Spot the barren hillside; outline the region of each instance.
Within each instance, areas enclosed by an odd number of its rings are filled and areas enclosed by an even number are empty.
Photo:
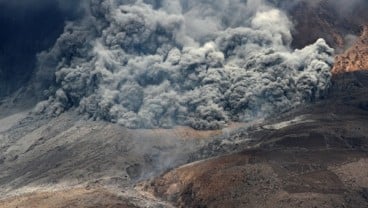
[[[368,207],[368,12],[368,3],[363,0],[346,1],[342,0],[285,0],[245,1],[167,0],[122,1],[89,0],[76,4],[71,1],[30,1],[24,6],[0,0],[0,4],[10,8],[1,24],[9,26],[9,14],[37,9],[29,13],[29,22],[13,19],[13,25],[38,24],[39,15],[54,13],[63,17],[56,22],[51,18],[42,24],[59,24],[56,29],[48,28],[31,32],[24,46],[11,43],[0,46],[0,91],[0,129],[0,208],[65,208],[69,207],[96,208],[104,207],[117,208],[229,207],[270,208],[345,208]],[[44,38],[49,30],[53,31],[54,38]],[[24,60],[5,69],[6,64]],[[14,40],[9,32],[6,40]],[[34,44],[44,51],[35,51]],[[19,68],[11,79],[6,78]],[[35,68],[22,67],[29,65]]]

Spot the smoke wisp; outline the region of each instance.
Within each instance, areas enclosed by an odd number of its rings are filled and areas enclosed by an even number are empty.
[[[67,23],[63,33],[52,48],[39,54],[36,89],[43,89],[47,86],[53,85],[43,93],[49,100],[39,103],[35,111],[52,115],[57,115],[70,108],[75,108],[81,113],[95,119],[102,119],[117,123],[130,128],[146,128],[169,127],[176,125],[188,125],[197,129],[211,129],[220,128],[232,121],[245,121],[261,116],[265,116],[284,111],[302,103],[323,97],[330,83],[330,69],[333,62],[333,50],[321,39],[315,43],[300,50],[291,50],[289,46],[292,40],[291,32],[292,24],[282,11],[260,0],[126,0],[90,0],[87,5],[87,15],[79,20]]]

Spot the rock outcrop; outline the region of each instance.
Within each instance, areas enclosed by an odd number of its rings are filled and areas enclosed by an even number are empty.
[[[272,121],[270,125],[263,125],[250,129],[245,137],[254,138],[253,145],[247,147],[239,153],[228,151],[229,155],[216,157],[180,167],[165,174],[145,186],[146,190],[150,190],[157,196],[170,201],[177,207],[261,207],[269,208],[326,207],[368,207],[368,130],[365,125],[368,118],[368,99],[364,96],[368,89],[368,72],[357,72],[348,74],[338,75],[333,82],[331,97],[320,103],[292,112],[279,121]],[[240,150],[242,145],[234,142],[234,149]],[[225,153],[218,148],[211,153],[215,157],[217,152]]]
[[[335,74],[355,71],[368,69],[368,25],[366,25],[361,35],[350,48],[340,55],[337,55],[335,59],[335,63],[332,72]]]

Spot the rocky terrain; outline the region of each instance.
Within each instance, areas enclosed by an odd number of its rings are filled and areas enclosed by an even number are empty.
[[[367,13],[365,12],[368,8],[368,5],[362,1],[356,1],[358,4],[350,4],[344,1],[328,0],[313,0],[311,1],[300,1],[290,9],[289,14],[294,21],[295,25],[293,46],[297,48],[300,48],[315,41],[317,38],[324,38],[328,44],[334,47],[337,53],[341,53],[352,45],[354,41],[361,33],[363,29],[362,27],[367,23],[368,17]]]
[[[332,0],[316,0],[307,2],[301,1],[288,10],[295,24],[293,47],[299,48],[311,43],[321,37],[334,47],[337,54],[333,70],[334,75],[328,95],[322,99],[297,107],[286,113],[271,118],[254,120],[246,123],[233,123],[221,130],[201,131],[181,126],[168,129],[128,129],[116,124],[98,120],[81,119],[81,115],[71,109],[57,117],[50,117],[32,112],[33,101],[23,96],[21,90],[14,96],[0,101],[0,208],[26,208],[109,207],[113,208],[166,207],[263,207],[267,208],[326,207],[368,207],[368,70],[368,34],[366,10],[368,6],[364,4],[352,12],[333,9]]]
[[[203,131],[196,131],[187,127],[177,127],[172,129],[132,130],[123,128],[119,125],[101,121],[80,120],[80,116],[74,112],[67,113],[52,119],[25,112],[0,117],[0,207],[120,207],[171,207],[166,202],[162,202],[149,194],[132,188],[138,181],[146,180],[174,167],[187,163],[192,155],[213,138],[226,136],[233,129],[239,128],[240,124],[235,124],[229,130]]]
[[[363,69],[368,69],[368,26],[366,25],[361,35],[347,51],[340,55],[337,55],[335,59],[335,64],[333,69],[332,70],[333,73],[338,74],[336,73],[341,73],[355,71]]]
[[[233,149],[242,150],[238,153],[232,153],[230,147],[214,149],[209,155],[214,156],[219,152],[229,154],[201,161],[174,169],[159,177],[152,182],[145,185],[145,189],[152,191],[156,196],[164,198],[179,207],[368,207],[367,195],[368,179],[368,130],[366,126],[368,117],[368,100],[365,95],[368,91],[368,72],[363,72],[340,75],[335,79],[330,98],[307,108],[297,109],[282,119],[266,125],[257,126],[248,131],[246,135],[239,134],[240,138],[253,138],[246,144],[233,144]]]
[[[332,0],[316,0],[314,1],[302,2],[296,5],[289,13],[293,18],[296,25],[293,36],[294,36],[293,47],[300,48],[307,44],[309,44],[321,37],[325,39],[329,45],[333,46],[337,54],[335,60],[335,64],[332,70],[334,74],[368,69],[368,27],[367,23],[368,19],[368,14],[365,12],[368,8],[368,4],[360,3],[358,7],[351,8],[347,5],[337,9]]]
[[[9,129],[2,128],[1,173],[0,177],[1,195],[0,207],[225,207],[366,207],[368,203],[368,143],[366,123],[368,116],[368,101],[365,95],[368,89],[368,72],[356,72],[337,76],[334,81],[330,94],[326,99],[306,107],[296,109],[280,117],[269,121],[235,125],[227,130],[199,132],[183,128],[168,130],[129,130],[108,123],[74,121],[72,114],[66,114],[51,121],[34,121],[31,116],[22,115],[12,118],[19,123]],[[19,130],[26,122],[29,129],[26,135],[18,134]]]

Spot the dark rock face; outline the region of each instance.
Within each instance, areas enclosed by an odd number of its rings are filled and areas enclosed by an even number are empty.
[[[362,30],[362,25],[366,24],[368,20],[368,16],[366,12],[368,5],[366,1],[359,1],[350,2],[344,6],[344,1],[328,0],[314,0],[310,1],[300,1],[292,6],[289,10],[290,15],[294,21],[295,25],[293,46],[299,48],[311,43],[320,38],[324,38],[328,44],[334,47],[340,53],[350,45],[348,35],[352,35],[359,36]]]
[[[178,168],[163,175],[146,187],[151,190],[158,196],[171,201],[179,207],[240,207],[294,207],[367,207],[366,190],[368,186],[368,130],[366,126],[368,119],[368,113],[363,106],[368,100],[365,95],[368,91],[368,73],[363,71],[336,76],[333,81],[330,96],[325,100],[302,109],[296,109],[279,119],[269,122],[273,124],[255,127],[240,137],[253,139],[253,145],[235,145],[231,148],[221,146],[209,154],[208,149],[203,158],[224,154],[229,154]],[[305,116],[301,121],[284,125],[282,123],[298,116]],[[234,149],[240,151],[240,153],[234,153]]]

